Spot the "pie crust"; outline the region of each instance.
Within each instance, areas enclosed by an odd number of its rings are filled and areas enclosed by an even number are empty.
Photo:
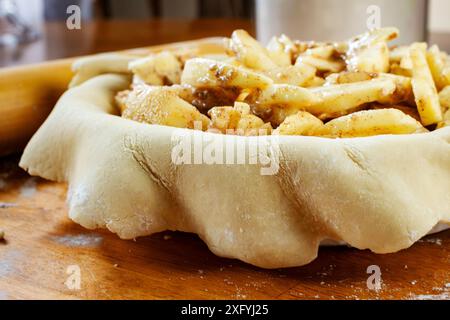
[[[172,161],[173,136],[180,133],[210,140],[223,139],[231,143],[253,144],[259,137],[230,136],[185,129],[139,123],[118,117],[113,95],[131,85],[128,75],[104,74],[93,78],[67,91],[59,101],[49,117],[27,145],[19,165],[33,175],[56,181],[67,181],[69,185],[68,200],[70,218],[88,229],[107,228],[125,240],[166,230],[176,230],[196,233],[216,255],[237,259],[265,268],[300,266],[315,260],[321,241],[343,242],[358,249],[369,249],[377,253],[390,253],[409,247],[440,223],[450,224],[450,126],[427,133],[407,135],[383,135],[359,138],[335,139],[300,136],[268,136],[270,143],[279,146],[279,171],[274,175],[261,175],[261,165],[250,164],[230,165],[199,164],[177,165]]]

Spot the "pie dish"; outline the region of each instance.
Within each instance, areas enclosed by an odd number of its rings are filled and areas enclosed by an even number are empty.
[[[172,112],[149,113],[148,109],[132,106],[141,97],[148,98],[148,88],[140,92],[134,90],[148,86],[148,81],[160,81],[159,88],[173,99],[180,98],[180,88],[166,85],[174,84],[181,75],[166,73],[160,78],[155,70],[148,76],[131,77],[133,68],[140,57],[122,54],[105,54],[80,60],[73,65],[77,73],[69,90],[62,96],[49,117],[27,145],[19,165],[31,174],[57,181],[68,181],[69,187],[67,199],[70,219],[89,229],[106,228],[126,240],[167,230],[197,233],[214,254],[244,261],[265,268],[301,266],[315,260],[320,245],[324,243],[344,243],[359,249],[369,249],[377,253],[388,253],[407,248],[429,232],[443,230],[450,222],[450,126],[444,116],[433,121],[434,113],[420,111],[422,100],[417,103],[417,119],[395,108],[407,122],[404,126],[363,126],[356,130],[361,136],[354,135],[355,127],[327,126],[332,121],[361,112],[364,121],[371,121],[364,114],[378,109],[381,98],[355,106],[311,113],[319,122],[319,128],[310,125],[310,121],[298,123],[313,107],[302,105],[292,113],[270,119],[258,114],[249,101],[241,101],[225,110],[239,110],[241,120],[248,115],[258,117],[261,121],[243,121],[231,126],[230,116],[223,123],[220,112],[214,125],[214,113],[198,109],[192,117],[166,118]],[[270,161],[213,162],[204,161],[212,151],[207,147],[216,143],[220,146],[244,146],[244,159],[265,159]],[[200,153],[204,160],[180,164],[174,161],[174,147],[179,146],[181,141],[186,141],[195,148],[195,142],[200,140]],[[187,59],[179,63],[185,67],[190,59],[199,62],[218,54],[219,42],[206,59],[195,47],[177,54]],[[302,92],[320,90],[319,78],[337,81],[332,74],[343,74],[341,70],[317,76],[317,66],[310,85],[298,86]],[[386,81],[377,79],[364,80],[386,92]],[[289,116],[299,117],[284,131],[280,127]],[[241,126],[241,134],[222,134],[225,129],[236,129]],[[317,57],[312,57],[308,65],[318,64]],[[158,106],[165,108],[170,100],[163,100]],[[388,68],[408,69],[391,63]],[[398,89],[395,82],[388,96]],[[351,76],[361,76],[361,70],[356,70]],[[200,121],[200,128],[195,129],[194,120]],[[384,47],[377,44],[375,48],[383,53]],[[249,63],[266,63],[254,58]],[[213,91],[207,91],[204,96],[211,98]],[[225,79],[218,87],[226,89]],[[351,118],[350,123],[359,123],[359,119]],[[298,101],[304,101],[306,97],[297,95]],[[244,100],[253,94],[246,92]],[[262,135],[259,129],[268,129]]]

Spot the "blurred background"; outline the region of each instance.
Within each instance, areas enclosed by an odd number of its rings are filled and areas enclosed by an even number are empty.
[[[368,24],[378,23],[382,26],[397,26],[401,32],[401,37],[397,43],[408,43],[414,41],[426,41],[437,43],[441,48],[450,52],[450,0],[242,0],[0,0],[0,67],[18,65],[92,53],[153,45],[212,36],[228,36],[235,28],[244,28],[264,42],[274,35],[285,33],[294,38],[304,40],[342,40],[367,30]],[[72,4],[79,7],[79,17],[77,10],[67,10]],[[72,27],[68,27],[69,20]]]

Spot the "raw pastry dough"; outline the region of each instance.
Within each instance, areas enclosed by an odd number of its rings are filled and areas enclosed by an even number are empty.
[[[69,182],[68,206],[70,218],[87,228],[107,228],[125,240],[165,230],[178,230],[197,233],[216,255],[238,259],[265,268],[291,267],[307,264],[317,256],[319,244],[326,239],[344,242],[355,248],[372,250],[377,253],[388,253],[407,248],[440,223],[450,223],[450,126],[430,132],[411,135],[383,135],[360,138],[340,139],[300,136],[270,136],[265,138],[280,148],[280,167],[277,175],[260,175],[260,165],[245,164],[239,165],[176,165],[171,161],[172,137],[176,132],[201,138],[223,139],[229,142],[241,142],[248,146],[255,143],[259,137],[230,136],[185,129],[138,123],[115,116],[114,95],[129,86],[129,77],[108,73],[89,80],[65,93],[49,117],[26,147],[20,165],[30,173],[47,179]]]

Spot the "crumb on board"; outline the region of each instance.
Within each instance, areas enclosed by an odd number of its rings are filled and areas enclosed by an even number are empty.
[[[163,236],[163,239],[166,240],[170,240],[172,237],[173,236],[167,234]]]

